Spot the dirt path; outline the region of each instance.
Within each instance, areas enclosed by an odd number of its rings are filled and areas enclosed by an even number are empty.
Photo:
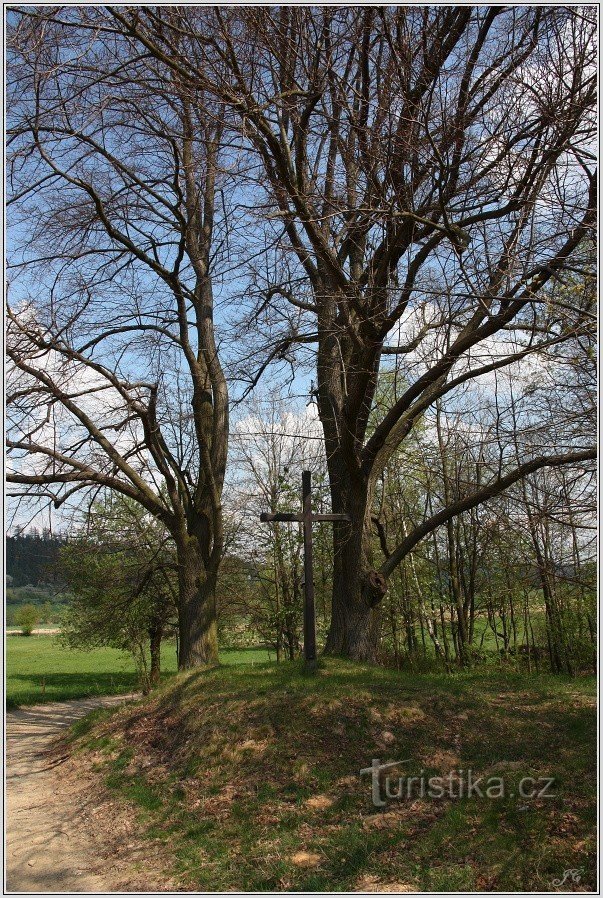
[[[6,829],[7,840],[6,861],[7,891],[12,892],[103,892],[115,890],[118,884],[92,839],[86,807],[87,799],[85,787],[62,775],[62,765],[49,752],[53,740],[66,727],[96,707],[120,704],[132,697],[119,696],[68,701],[32,706],[6,713],[6,778],[7,782]]]

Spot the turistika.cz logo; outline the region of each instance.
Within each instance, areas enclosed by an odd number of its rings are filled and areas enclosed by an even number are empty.
[[[426,776],[424,770],[414,776],[393,776],[385,772],[412,762],[410,759],[381,763],[380,759],[372,759],[371,766],[360,770],[360,777],[371,775],[371,793],[374,806],[383,808],[389,800],[413,800],[419,798],[442,799],[484,798],[493,800],[516,797],[527,800],[551,798],[556,797],[553,792],[554,778],[546,777],[524,777],[511,787],[502,776],[475,776],[471,769],[450,771],[446,776]]]

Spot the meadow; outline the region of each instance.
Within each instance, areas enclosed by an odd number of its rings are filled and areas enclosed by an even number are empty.
[[[137,676],[133,660],[128,654],[108,647],[79,651],[62,647],[56,636],[40,635],[25,637],[18,634],[9,634],[6,638],[6,703],[8,708],[39,703],[103,695],[128,693],[137,689]],[[220,656],[223,664],[251,663],[268,660],[268,652],[263,649],[224,649]],[[176,653],[174,642],[166,642],[162,649],[162,674],[167,678],[176,673]]]

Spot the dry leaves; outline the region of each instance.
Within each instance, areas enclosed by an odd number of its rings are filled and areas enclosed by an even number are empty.
[[[321,861],[321,856],[315,853],[306,851],[299,851],[291,857],[292,863],[300,867],[314,867],[319,865]]]

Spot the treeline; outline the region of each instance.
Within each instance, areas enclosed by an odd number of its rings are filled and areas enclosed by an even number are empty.
[[[12,587],[33,586],[52,586],[59,587],[64,583],[59,570],[59,556],[61,548],[66,543],[66,537],[61,534],[54,534],[48,529],[39,530],[33,527],[26,531],[17,528],[14,534],[6,537],[6,574],[11,578],[9,583]]]

